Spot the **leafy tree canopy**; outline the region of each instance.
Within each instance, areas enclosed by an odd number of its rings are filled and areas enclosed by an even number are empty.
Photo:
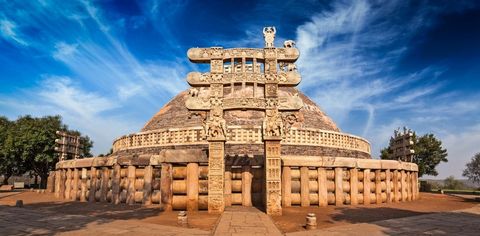
[[[39,118],[35,118],[28,115],[19,118],[13,122],[5,118],[0,118],[0,139],[4,140],[0,147],[0,153],[2,160],[0,163],[0,174],[7,176],[22,174],[28,171],[30,171],[41,177],[41,186],[45,187],[48,173],[55,168],[55,165],[58,161],[58,156],[55,152],[55,139],[58,138],[55,131],[60,130],[76,135],[82,135],[79,131],[68,130],[67,126],[63,124],[60,116],[48,116]],[[85,156],[91,156],[90,151],[93,143],[88,136],[83,137],[85,150]]]
[[[463,172],[463,176],[468,178],[470,180],[477,183],[480,183],[480,153],[477,153],[472,157],[470,162],[466,164],[466,168]]]

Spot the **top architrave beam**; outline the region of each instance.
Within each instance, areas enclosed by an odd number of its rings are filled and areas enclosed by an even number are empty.
[[[253,48],[237,48],[225,49],[217,47],[213,47],[209,48],[193,48],[189,49],[187,53],[188,57],[191,62],[200,63],[208,63],[212,60],[218,59],[224,60],[228,60],[234,58],[255,58],[261,61],[266,58],[270,58],[270,55],[265,55],[265,50],[271,50],[273,49]],[[286,62],[295,62],[299,57],[300,53],[297,48],[273,48],[275,52],[277,61]]]

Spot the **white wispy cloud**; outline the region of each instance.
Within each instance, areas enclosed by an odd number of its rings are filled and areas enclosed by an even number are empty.
[[[6,19],[2,19],[1,21],[0,19],[0,31],[3,37],[8,40],[12,41],[23,46],[28,46],[28,43],[21,38],[20,37],[17,32],[17,26],[15,22]]]
[[[124,39],[122,25],[116,24],[117,20],[107,19],[103,10],[90,1],[73,1],[69,2],[57,1],[10,3],[4,5],[7,10],[8,16],[33,29],[41,29],[41,37],[25,34],[11,21],[1,20],[2,35],[19,44],[27,45],[43,56],[51,57],[69,70],[64,74],[58,74],[54,71],[45,76],[40,76],[38,84],[22,92],[23,96],[5,97],[0,105],[5,108],[5,112],[13,118],[22,114],[45,115],[60,114],[68,124],[91,136],[95,142],[94,153],[107,152],[114,138],[140,129],[145,121],[170,98],[188,85],[183,81],[188,69],[180,61],[152,60],[142,60],[131,52]],[[21,14],[14,8],[29,8],[29,14]]]
[[[434,24],[436,14],[450,9],[432,7],[421,3],[409,17],[390,17],[402,15],[406,7],[402,1],[374,2],[376,1],[336,1],[328,8],[312,16],[309,21],[299,26],[296,31],[296,40],[301,56],[297,64],[303,79],[301,88],[313,97],[315,101],[347,131],[354,130],[372,142],[372,156],[378,157],[380,148],[387,146],[394,129],[404,126],[409,126],[421,133],[432,132],[445,139],[445,147],[452,150],[450,159],[455,159],[459,156],[469,156],[470,149],[457,149],[454,144],[474,134],[459,125],[469,117],[479,117],[477,97],[458,94],[446,89],[448,84],[438,79],[449,67],[430,65],[418,71],[403,73],[397,71],[399,62],[409,51],[410,39],[420,31]],[[352,117],[354,111],[360,111],[365,114],[364,123],[357,122],[358,114]],[[442,165],[441,178],[449,169],[460,168],[459,166]],[[458,169],[455,169],[456,177],[460,177]],[[469,140],[477,140],[475,135]],[[464,157],[458,160],[463,163]]]
[[[53,115],[59,114],[63,117],[63,121],[71,128],[79,130],[84,134],[88,135],[94,140],[95,153],[105,153],[110,149],[113,139],[124,134],[136,131],[135,127],[139,127],[141,123],[129,120],[110,112],[121,106],[113,99],[103,96],[99,93],[91,92],[82,87],[71,78],[63,76],[59,76],[43,75],[44,78],[35,89],[23,90],[15,95],[5,96],[0,96],[0,108],[5,112],[11,111],[11,114],[22,115],[29,114],[36,116]],[[10,119],[15,119],[17,116],[11,115]],[[16,111],[21,111],[21,113],[17,114]]]

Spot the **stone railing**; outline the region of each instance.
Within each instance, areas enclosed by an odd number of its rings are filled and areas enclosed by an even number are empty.
[[[113,152],[130,149],[148,147],[156,147],[178,145],[186,145],[207,144],[202,127],[190,127],[192,128],[174,129],[168,129],[144,132],[123,136],[115,140],[113,144]],[[336,132],[317,129],[309,129],[291,128],[285,135],[282,144],[291,145],[323,146],[358,151],[370,154],[370,143],[364,139],[353,135]],[[228,126],[227,135],[227,144],[262,144],[262,130],[260,126],[249,126],[248,128],[240,126]]]
[[[115,204],[154,204],[160,206],[165,210],[208,210],[208,158],[206,153],[200,150],[163,150],[157,155],[145,155],[137,157],[119,157],[115,156],[90,158],[62,161],[56,164],[56,170],[50,174],[48,184],[57,197],[72,201],[109,202]],[[418,165],[411,163],[388,160],[362,159],[338,157],[300,156],[282,156],[281,183],[281,198],[283,207],[296,206],[310,206],[374,204],[416,200],[419,196],[418,185]],[[265,183],[263,164],[256,165],[248,164],[236,165],[226,164],[224,179],[225,206],[236,205],[250,206],[263,203],[263,187]]]
[[[377,204],[404,201],[411,201],[417,199],[419,195],[418,188],[418,166],[412,163],[389,160],[361,159],[334,157],[282,156],[282,206],[289,206],[296,205],[305,206],[316,205],[318,206],[352,204],[350,205],[365,204]]]

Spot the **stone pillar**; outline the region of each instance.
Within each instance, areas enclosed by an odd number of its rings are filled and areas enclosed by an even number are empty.
[[[392,195],[391,184],[391,173],[389,169],[387,169],[386,171],[385,169],[386,179],[385,178],[386,186],[386,197],[387,197],[386,201],[387,203],[391,203],[393,199],[392,200],[393,193]]]
[[[78,168],[75,168],[73,172],[73,190],[71,198],[74,201],[78,200],[77,195],[78,197],[79,181],[79,172]]]
[[[281,150],[280,137],[271,137],[265,138],[264,136],[265,152],[265,165],[266,187],[266,213],[270,215],[282,215],[281,200],[281,158],[280,160]]]
[[[121,173],[121,167],[119,164],[115,164],[113,168],[112,185],[112,203],[115,204],[119,204],[120,202],[119,194],[120,192]]]
[[[60,197],[63,199],[65,199],[66,185],[66,170],[64,169],[61,170],[60,181]]]
[[[87,192],[87,178],[88,178],[87,174],[87,170],[86,168],[82,168],[81,175],[81,185],[80,200],[81,202],[85,202],[87,198],[86,194]]]
[[[186,207],[187,211],[198,211],[199,206],[198,202],[199,192],[199,172],[198,163],[188,163],[186,168],[187,174],[186,182],[187,192],[187,202]]]
[[[310,192],[309,187],[309,170],[307,166],[304,166],[300,167],[300,182],[301,190],[300,188],[301,201],[301,205],[302,207],[306,207],[310,206],[310,202],[309,195]]]
[[[406,175],[405,170],[401,170],[401,201],[406,201],[407,197],[406,186]]]
[[[97,180],[97,172],[95,167],[91,167],[90,174],[90,184],[88,200],[89,202],[93,202],[97,201],[95,199]]]
[[[225,167],[224,190],[224,196],[225,206],[231,206],[232,204],[231,193],[232,195],[232,177],[231,166],[227,166]]]
[[[375,170],[375,190],[376,200],[376,204],[380,204],[382,203],[382,199],[381,178],[381,170],[377,169],[379,170]]]
[[[55,170],[55,197],[59,198],[60,197],[61,189],[60,190],[61,182],[61,170],[57,170],[56,172]]]
[[[100,202],[107,202],[108,187],[109,175],[109,170],[107,167],[103,167],[101,172],[101,176],[100,195]]]
[[[364,198],[363,204],[366,205],[370,204],[371,200],[370,195],[371,195],[370,186],[370,169],[364,169],[363,173],[364,173],[363,181],[364,183],[364,190],[363,194]]]
[[[171,211],[172,209],[173,192],[172,188],[173,180],[173,169],[172,164],[166,163],[162,163],[161,170],[161,204],[164,210],[167,211]]]
[[[393,200],[394,202],[398,202],[399,198],[399,193],[398,176],[398,170],[394,170],[393,173],[393,192],[394,192],[393,196]]]
[[[252,206],[252,201],[251,197],[252,193],[252,181],[253,177],[251,171],[251,167],[248,165],[244,166],[243,165],[242,176],[242,205],[245,206]]]
[[[338,167],[336,168],[335,169],[335,204],[336,206],[340,206],[343,205],[344,196],[343,185],[343,169]]]
[[[52,193],[55,191],[55,171],[51,171],[50,170],[49,175],[47,179],[47,192]]]
[[[150,164],[149,166],[145,166],[144,171],[144,178],[143,195],[142,204],[147,206],[152,204],[152,200],[151,196],[152,190],[153,168]],[[187,191],[188,189],[188,184],[187,186]]]
[[[291,168],[288,166],[284,166],[282,172],[282,205],[283,207],[287,207],[291,206]]]
[[[225,204],[224,199],[224,171],[225,167],[224,160],[224,144],[225,140],[219,139],[209,139],[209,146],[208,183],[208,213],[220,213],[224,211]]]
[[[126,203],[130,205],[133,205],[135,202],[135,194],[136,190],[135,189],[136,171],[136,167],[132,165],[129,165],[128,167],[127,176],[128,180],[127,195]]]
[[[327,206],[328,204],[328,196],[327,181],[327,177],[326,170],[327,169],[319,167],[321,168],[318,168],[318,184],[319,202],[319,206]]]
[[[351,201],[350,202],[351,205],[357,205],[358,203],[358,169],[354,168],[350,169],[350,197]]]
[[[71,200],[71,195],[72,185],[71,187],[72,180],[72,170],[69,168],[66,173],[66,177],[65,190],[65,199],[67,200]]]

